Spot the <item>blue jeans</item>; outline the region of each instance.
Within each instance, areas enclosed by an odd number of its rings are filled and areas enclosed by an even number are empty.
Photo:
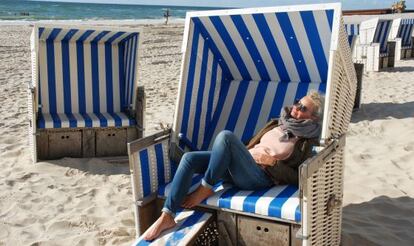
[[[203,186],[211,188],[222,180],[232,183],[240,189],[251,190],[265,188],[273,186],[273,182],[261,168],[256,163],[244,144],[230,131],[222,131],[217,136],[215,140],[211,151],[197,151],[185,153],[182,158],[172,182],[170,193],[165,202],[162,211],[168,213],[174,217],[182,202],[191,186],[192,177],[194,173],[205,173],[204,177],[201,182]]]

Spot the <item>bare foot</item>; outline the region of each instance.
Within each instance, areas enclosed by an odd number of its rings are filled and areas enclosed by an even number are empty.
[[[198,205],[199,204],[205,199],[214,194],[214,192],[209,188],[199,185],[197,189],[186,197],[183,202],[182,205],[184,208],[192,208]]]
[[[156,239],[162,232],[175,226],[176,226],[176,222],[175,222],[173,217],[167,213],[163,212],[159,218],[152,224],[150,228],[149,227],[143,236],[144,240],[150,241]]]

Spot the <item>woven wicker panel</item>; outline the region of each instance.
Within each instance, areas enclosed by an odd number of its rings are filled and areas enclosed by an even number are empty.
[[[339,149],[335,155],[329,160],[325,162],[319,170],[312,174],[312,177],[307,180],[308,194],[307,212],[308,220],[309,243],[312,245],[339,245],[341,235],[342,207],[335,208],[331,213],[327,214],[327,202],[333,194],[337,198],[342,199],[343,193],[343,149]],[[343,134],[347,131],[351,117],[356,90],[356,76],[351,57],[350,49],[347,43],[345,30],[341,27],[339,37],[339,46],[334,55],[334,59],[332,79],[331,95],[329,99],[331,106],[328,131],[327,134],[328,139],[337,137]]]

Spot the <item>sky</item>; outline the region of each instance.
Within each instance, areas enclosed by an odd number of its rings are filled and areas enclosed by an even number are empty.
[[[318,3],[337,2],[342,2],[342,9],[365,9],[386,8],[390,8],[391,6],[396,0],[321,0],[173,0],[175,1],[167,0],[116,0],[118,1],[110,0],[42,0],[42,1],[65,2],[77,2],[100,3],[109,3],[132,4],[166,5],[189,6],[197,6],[220,7],[252,7],[275,6],[281,5],[304,4]],[[408,0],[406,3],[407,9],[414,9],[414,0]]]

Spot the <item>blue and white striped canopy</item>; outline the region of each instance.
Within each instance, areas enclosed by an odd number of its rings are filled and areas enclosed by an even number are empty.
[[[306,9],[301,11],[291,10],[266,11],[262,13],[241,11],[223,12],[219,14],[214,11],[199,15],[187,15],[187,22],[185,48],[185,55],[180,88],[180,95],[174,127],[175,133],[181,133],[197,149],[204,150],[209,148],[215,136],[223,129],[232,131],[244,141],[250,139],[269,119],[278,117],[282,107],[293,103],[295,99],[303,97],[309,90],[314,89],[325,93],[328,74],[328,68],[335,11],[339,5],[331,4]],[[340,15],[338,10],[338,20]]]
[[[398,31],[397,37],[400,38],[401,38],[401,46],[404,47],[408,47],[408,48],[412,46],[412,35],[414,28],[414,19],[402,19]]]
[[[373,43],[379,43],[380,45],[380,55],[386,54],[388,51],[387,46],[387,42],[390,30],[391,30],[392,22],[392,20],[379,20],[376,28],[373,40]]]
[[[136,84],[137,56],[139,33],[135,32],[86,29],[78,28],[37,26],[38,48],[37,52],[38,76],[37,86],[38,90],[38,99],[40,118],[39,126],[47,128],[90,126],[120,126],[134,124],[132,120],[125,119],[125,115],[121,113],[126,111],[133,103]]]
[[[348,35],[359,35],[359,30],[360,24],[345,24],[345,28]]]

